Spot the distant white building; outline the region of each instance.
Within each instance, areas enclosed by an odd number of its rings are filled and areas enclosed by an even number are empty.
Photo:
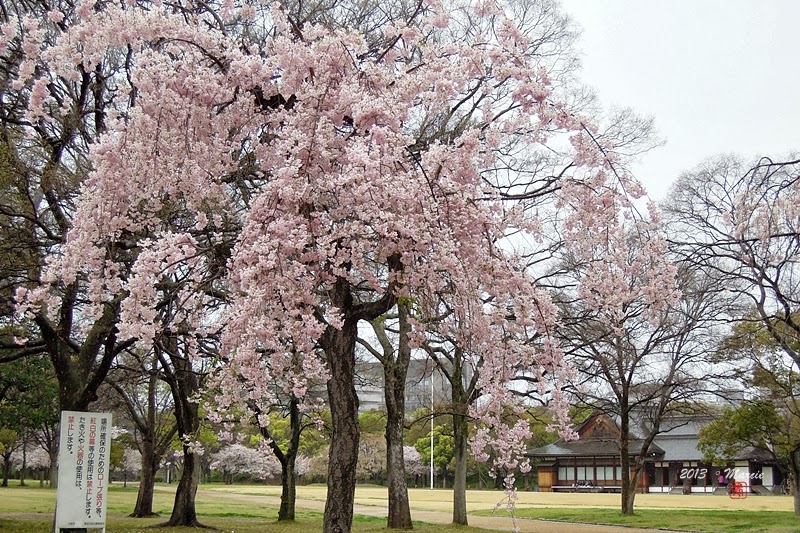
[[[430,407],[431,403],[438,404],[449,402],[450,398],[450,384],[432,360],[427,359],[414,359],[410,361],[406,382],[406,411],[411,412],[424,407]],[[383,368],[379,361],[362,361],[357,364],[357,379],[356,388],[359,399],[359,408],[361,412],[385,408]]]

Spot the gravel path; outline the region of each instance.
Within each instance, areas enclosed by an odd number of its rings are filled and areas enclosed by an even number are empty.
[[[514,519],[504,516],[479,516],[468,514],[469,526],[500,531],[514,531],[515,523],[520,533],[653,533],[661,530],[571,523],[526,519]],[[452,522],[452,514],[443,512],[418,510],[412,509],[412,519],[432,523],[448,524]],[[355,514],[386,517],[388,509],[369,506],[356,505],[354,509]]]
[[[503,516],[480,516],[469,514],[468,518],[470,526],[498,531],[514,531],[515,522],[520,533],[651,533],[668,530],[611,526],[526,519],[514,519]],[[415,509],[412,501],[412,520],[430,523],[451,524],[453,515],[449,512]],[[249,501],[279,505],[279,498],[271,495],[238,494],[234,492],[224,493],[224,497],[241,501]],[[355,504],[354,513],[358,515],[381,517],[387,517],[387,507],[380,505],[373,505]],[[311,499],[298,496],[296,503],[297,508],[323,512],[325,503],[323,499]],[[217,492],[218,497],[222,495]]]

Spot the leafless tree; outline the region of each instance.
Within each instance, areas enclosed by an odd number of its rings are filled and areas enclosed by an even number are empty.
[[[744,370],[758,376],[769,391],[782,390],[783,411],[791,418],[797,417],[791,406],[796,405],[796,374],[800,369],[800,246],[800,160],[791,155],[780,161],[765,157],[751,163],[735,156],[721,156],[706,162],[680,178],[674,187],[666,208],[672,230],[674,248],[680,253],[682,261],[704,272],[720,290],[728,294],[732,302],[727,313],[738,323],[737,330],[764,333],[771,342],[760,341],[760,349],[740,351],[747,354]],[[794,473],[795,513],[800,513],[800,441],[793,440],[789,463]]]

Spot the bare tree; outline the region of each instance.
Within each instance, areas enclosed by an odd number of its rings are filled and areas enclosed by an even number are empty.
[[[117,394],[119,406],[127,415],[134,426],[133,436],[141,458],[141,477],[137,499],[131,517],[149,517],[154,515],[153,506],[155,475],[177,432],[177,426],[172,415],[172,398],[162,379],[159,359],[154,353],[142,355],[137,353],[130,353],[121,358],[109,374],[107,383]]]
[[[795,375],[800,369],[800,267],[800,160],[792,156],[780,162],[766,157],[752,163],[733,156],[725,156],[710,160],[680,178],[674,187],[667,208],[673,230],[674,248],[680,252],[682,260],[704,271],[720,289],[726,291],[737,305],[729,308],[734,318],[753,327],[769,337],[774,349],[770,358],[750,357],[746,368],[769,377],[771,390],[782,389],[790,407],[795,405]],[[789,464],[794,475],[795,513],[800,513],[800,441],[795,440],[791,448]],[[797,414],[785,405],[783,410],[791,419]],[[751,353],[764,355],[761,349]]]

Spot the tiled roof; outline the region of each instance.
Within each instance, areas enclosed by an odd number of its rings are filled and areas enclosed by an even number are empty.
[[[619,456],[619,448],[617,442],[612,440],[586,439],[566,442],[561,440],[549,445],[527,451],[526,455],[530,457],[560,457],[583,456],[588,457],[611,456]],[[642,445],[641,441],[630,441],[630,455],[639,453]],[[662,451],[657,445],[651,445],[651,453],[660,454]]]
[[[702,461],[702,454],[697,448],[698,440],[696,437],[684,436],[671,437],[667,436],[656,436],[654,441],[664,452],[664,456],[657,459],[663,461]]]
[[[650,448],[651,459],[657,461],[702,461],[702,454],[698,449],[698,430],[710,421],[710,417],[676,417],[665,421],[662,427],[663,433],[656,436]],[[619,456],[619,448],[615,438],[586,438],[568,442],[561,440],[549,445],[529,450],[526,455],[530,457],[544,458],[549,457],[586,457]],[[772,463],[774,459],[768,451],[761,448],[748,447],[736,457],[736,460],[751,460],[759,462]],[[642,440],[632,438],[629,445],[631,455],[637,454],[641,451]],[[586,421],[580,428],[586,427]]]

